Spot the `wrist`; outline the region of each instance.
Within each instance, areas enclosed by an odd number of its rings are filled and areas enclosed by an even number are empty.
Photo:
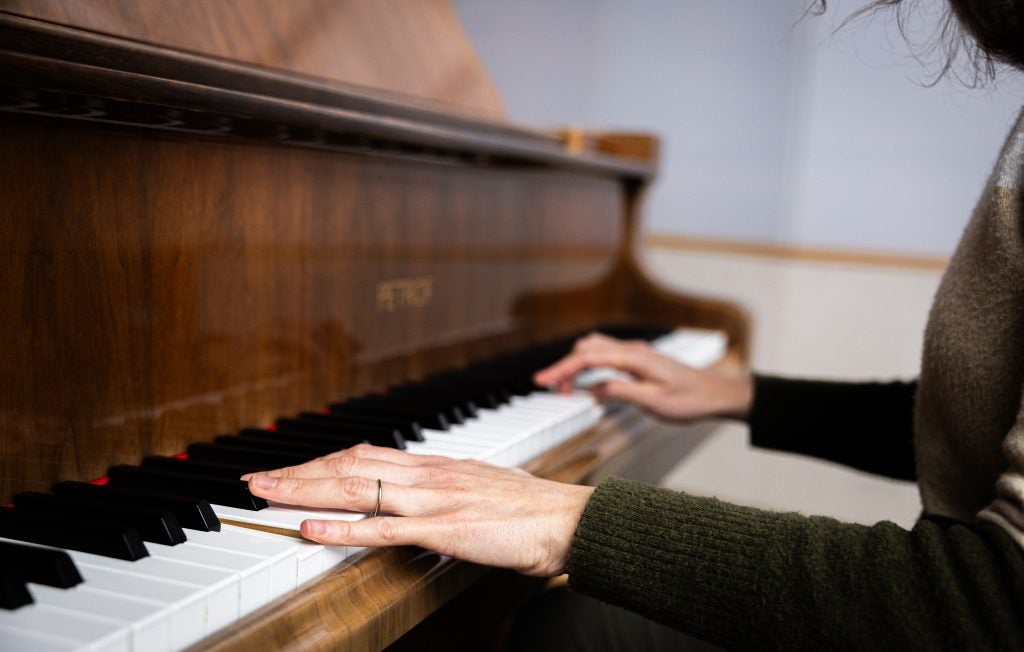
[[[529,573],[544,576],[554,576],[565,572],[570,550],[579,524],[586,506],[595,490],[594,486],[578,485],[561,485],[562,493],[561,508],[556,511],[557,524],[553,526],[552,539],[547,546],[552,553],[548,563],[537,573]]]
[[[752,406],[754,389],[752,377],[746,376],[740,377],[719,377],[720,386],[717,392],[721,402],[715,412],[715,416],[742,420],[746,419]]]

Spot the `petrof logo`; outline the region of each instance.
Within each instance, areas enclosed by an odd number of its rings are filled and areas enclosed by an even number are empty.
[[[384,312],[392,312],[405,309],[418,309],[427,306],[432,299],[433,291],[433,277],[415,277],[395,279],[378,282],[376,288],[377,309]]]

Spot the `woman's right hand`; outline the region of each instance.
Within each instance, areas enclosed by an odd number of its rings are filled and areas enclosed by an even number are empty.
[[[571,392],[575,375],[588,368],[609,367],[629,374],[632,379],[612,379],[590,388],[598,398],[629,401],[663,418],[674,420],[690,420],[712,416],[722,416],[742,419],[746,417],[752,402],[752,384],[749,378],[726,376],[689,367],[663,355],[646,342],[617,340],[600,334],[592,334],[578,340],[570,354],[555,364],[535,374],[534,379],[539,385],[553,387],[562,392]]]

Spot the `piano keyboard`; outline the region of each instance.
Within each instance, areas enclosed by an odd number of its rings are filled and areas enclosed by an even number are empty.
[[[404,447],[408,452],[478,459],[505,466],[519,466],[599,422],[604,409],[586,392],[559,395],[529,389],[529,373],[564,353],[564,346],[517,364],[519,387],[507,392],[486,380],[466,385],[459,375],[388,394],[391,410],[375,410],[376,400],[347,402],[323,413],[278,420],[277,429],[244,431],[236,438],[219,438],[212,444],[190,446],[187,459],[147,458],[142,467],[112,468],[109,487],[59,482],[54,496],[21,494],[15,498],[15,508],[0,510],[0,584],[0,648],[6,652],[62,650],[128,651],[182,650],[336,566],[356,551],[340,546],[327,546],[250,527],[296,532],[305,518],[361,519],[365,514],[260,503],[236,478],[244,472],[318,456],[324,448],[342,448],[361,439],[359,432],[369,433],[372,443]],[[682,329],[656,339],[654,344],[668,355],[699,368],[711,365],[724,355],[727,343],[722,333]],[[498,398],[485,408],[466,401],[437,410],[432,399],[441,389],[464,388],[482,404],[490,400],[481,389],[491,387]],[[415,417],[419,426],[404,425],[398,435],[388,414]],[[587,384],[611,377],[605,370],[588,370]],[[166,486],[187,487],[188,496],[178,496]],[[277,448],[264,442],[298,443]],[[136,530],[122,527],[126,521],[138,524]]]

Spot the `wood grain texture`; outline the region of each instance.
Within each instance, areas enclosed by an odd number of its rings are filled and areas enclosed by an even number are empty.
[[[284,2],[249,0],[0,0],[0,11],[237,62],[242,62],[385,92],[409,100],[425,100],[448,109],[498,120],[505,115],[500,95],[484,71],[451,6],[443,0],[288,0]]]
[[[2,380],[4,449],[3,495],[28,488],[41,490],[54,480],[100,476],[108,465],[182,450],[187,443],[386,385],[598,323],[613,294],[592,305],[580,304],[557,325],[525,309],[532,295],[600,285],[617,257],[619,185],[613,180],[554,172],[483,169],[451,165],[424,165],[387,158],[336,156],[299,148],[250,146],[89,127],[82,123],[16,118],[1,122],[0,192],[7,204],[0,231],[6,271],[0,279],[0,297],[9,308],[0,315]],[[428,305],[383,311],[378,304],[378,285],[398,279],[429,279],[434,292]]]
[[[375,153],[445,162],[455,160],[483,166],[489,162],[568,169],[621,178],[648,179],[654,167],[646,161],[608,155],[598,148],[582,153],[569,153],[555,135],[491,120],[426,107],[241,64],[192,55],[149,44],[106,36],[0,12],[0,110],[135,126],[177,133],[193,133],[297,145],[320,149]]]

